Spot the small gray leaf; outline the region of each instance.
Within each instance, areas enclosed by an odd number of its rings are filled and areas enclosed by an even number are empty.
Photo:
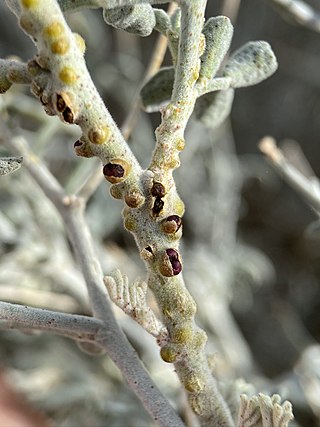
[[[0,157],[0,175],[7,175],[15,171],[21,167],[23,161],[23,157]]]
[[[217,128],[227,117],[230,113],[234,97],[234,89],[228,89],[215,92],[211,92],[199,97],[195,106],[195,114],[197,119],[206,126],[211,129]]]
[[[217,16],[209,19],[204,26],[203,31],[206,41],[205,51],[201,57],[201,67],[199,77],[199,79],[203,78],[212,79],[216,74],[230,46],[233,34],[233,27],[229,18],[222,16]]]
[[[174,74],[175,72],[173,67],[163,67],[149,80],[141,90],[140,94],[144,110],[148,112],[154,112],[159,111],[160,107],[164,105],[170,101],[173,87],[174,79]]]
[[[150,4],[137,4],[135,5],[118,7],[111,9],[103,9],[103,17],[106,23],[116,28],[141,36],[145,37],[151,34],[152,31],[156,24],[156,20],[155,15],[153,9]]]
[[[255,41],[247,43],[231,55],[223,71],[223,75],[232,79],[231,87],[236,88],[254,85],[262,81],[273,74],[277,68],[277,60],[269,44],[264,41]]]

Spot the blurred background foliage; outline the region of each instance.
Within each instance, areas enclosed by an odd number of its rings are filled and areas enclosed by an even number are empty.
[[[278,58],[279,69],[272,77],[257,86],[237,90],[231,116],[218,130],[209,130],[192,118],[187,131],[186,148],[181,157],[182,164],[175,174],[181,195],[186,204],[182,245],[186,283],[198,304],[198,319],[209,335],[208,349],[213,355],[215,370],[223,383],[241,377],[254,384],[258,392],[279,393],[294,404],[295,424],[306,427],[320,426],[320,273],[319,262],[320,236],[316,213],[274,173],[256,148],[258,140],[267,133],[284,142],[284,150],[296,165],[308,175],[320,176],[320,34],[298,25],[279,13],[269,0],[248,0],[238,1],[208,0],[207,17],[218,15],[228,9],[233,16],[235,28],[232,51],[250,40],[267,40]],[[8,381],[47,419],[48,425],[71,426],[148,426],[152,423],[106,356],[94,357],[81,353],[77,345],[69,340],[41,333],[1,331],[0,366]],[[22,167],[19,172],[0,179],[0,299],[74,313],[89,313],[85,285],[73,258],[62,225],[54,209]],[[90,10],[68,16],[69,25],[86,39],[87,46],[86,60],[94,82],[118,125],[124,121],[151,55],[158,35],[140,38],[113,29],[104,23],[101,11]],[[73,143],[79,136],[79,129],[61,124],[57,118],[48,118],[26,88],[16,86],[0,98],[1,114],[15,131],[25,136],[34,150],[70,192],[75,191],[97,165],[94,160],[78,159],[73,152]],[[103,269],[107,273],[119,266],[132,279],[145,274],[132,238],[122,227],[121,203],[108,196],[108,184],[102,183],[89,202],[87,219],[95,239]],[[161,362],[155,341],[130,319],[116,311],[121,324],[160,388],[169,396],[188,425],[195,426],[195,421],[186,406],[186,399],[170,366]],[[15,55],[26,61],[36,52],[32,43],[17,27],[15,18],[1,1],[0,6],[0,57]],[[160,115],[141,113],[128,143],[143,165],[147,166],[154,144],[154,129],[159,123]],[[320,13],[319,2],[308,0]],[[1,147],[1,155],[11,155]]]

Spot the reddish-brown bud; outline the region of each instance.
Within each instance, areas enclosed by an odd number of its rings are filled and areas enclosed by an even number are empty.
[[[171,264],[172,266],[174,276],[175,275],[179,274],[181,272],[182,268],[179,258],[179,255],[177,251],[173,249],[168,249],[167,248],[166,253],[168,256]]]
[[[139,207],[144,203],[145,199],[143,195],[138,191],[129,191],[125,194],[125,198],[124,198],[126,205],[132,208],[137,208]]]
[[[112,159],[109,163],[105,164],[103,168],[103,173],[106,179],[113,184],[121,182],[126,178],[131,168],[131,167],[125,160],[119,159]]]
[[[165,196],[166,192],[165,187],[159,182],[154,182],[153,186],[151,190],[151,193],[153,197],[163,198]]]
[[[165,251],[165,252],[163,256],[162,261],[160,265],[160,270],[161,274],[167,277],[171,277],[179,274],[182,270],[182,266],[181,262],[179,258],[179,253],[174,249],[170,248]]]
[[[159,197],[156,197],[152,210],[154,215],[156,215],[160,214],[161,210],[162,210],[164,205],[164,201]]]
[[[169,234],[172,234],[177,232],[180,228],[182,224],[182,218],[177,215],[170,215],[172,216],[168,216],[162,223],[163,231]]]
[[[60,93],[56,93],[54,99],[55,108],[58,113],[66,123],[72,124],[74,123],[76,118],[73,110],[72,103],[71,99],[68,93],[64,92]]]
[[[109,163],[105,165],[103,169],[103,172],[106,177],[110,177],[119,178],[123,177],[124,173],[124,170],[122,166],[118,164],[115,164]]]
[[[58,112],[62,112],[66,107],[66,104],[63,98],[60,94],[57,94],[56,97],[56,105]]]

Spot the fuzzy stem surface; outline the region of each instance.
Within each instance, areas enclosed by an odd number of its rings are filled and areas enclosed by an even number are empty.
[[[9,145],[11,149],[23,156],[25,167],[60,213],[63,220],[75,254],[80,266],[86,282],[94,316],[104,325],[96,336],[96,341],[107,353],[120,370],[134,392],[140,400],[147,411],[158,425],[162,427],[185,427],[167,400],[155,385],[142,365],[135,351],[118,325],[111,309],[105,287],[103,283],[103,276],[100,264],[96,257],[90,232],[84,218],[84,206],[81,200],[67,195],[51,173],[36,155],[31,152],[23,138],[13,138],[2,124],[2,139]]]

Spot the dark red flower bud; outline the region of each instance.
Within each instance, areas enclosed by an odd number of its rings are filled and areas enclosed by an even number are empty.
[[[117,164],[109,163],[105,165],[103,169],[103,174],[107,177],[111,177],[120,178],[124,176],[124,169],[121,165]]]
[[[165,188],[160,182],[154,182],[153,186],[151,190],[151,193],[153,197],[157,197],[162,198],[164,197],[166,193]]]
[[[74,122],[74,116],[70,108],[68,107],[66,107],[63,112],[62,114],[63,118],[66,123],[73,124]]]
[[[56,106],[58,111],[61,112],[67,107],[67,106],[63,98],[60,94],[57,94],[56,101]]]
[[[54,98],[55,108],[57,112],[61,114],[63,119],[66,123],[73,124],[75,121],[75,114],[73,105],[70,97],[68,93],[64,92],[60,93],[56,93]]]
[[[153,212],[153,214],[158,215],[160,213],[163,208],[164,204],[164,202],[160,197],[156,197],[152,210]]]
[[[178,231],[182,224],[182,218],[177,215],[170,215],[172,216],[168,216],[163,222],[163,229],[166,233],[170,234],[175,233]]]
[[[178,259],[174,259],[172,260],[170,259],[172,267],[173,271],[173,274],[176,275],[180,273],[182,269],[180,261]]]
[[[131,166],[128,162],[123,159],[110,159],[109,163],[105,164],[103,168],[103,173],[106,179],[110,182],[114,184],[117,183],[124,181],[130,172],[131,170]]]
[[[179,258],[179,253],[174,249],[170,248],[165,251],[165,255],[163,259],[162,263],[160,266],[160,271],[164,276],[171,277],[178,274],[182,271],[182,266],[181,262]]]

